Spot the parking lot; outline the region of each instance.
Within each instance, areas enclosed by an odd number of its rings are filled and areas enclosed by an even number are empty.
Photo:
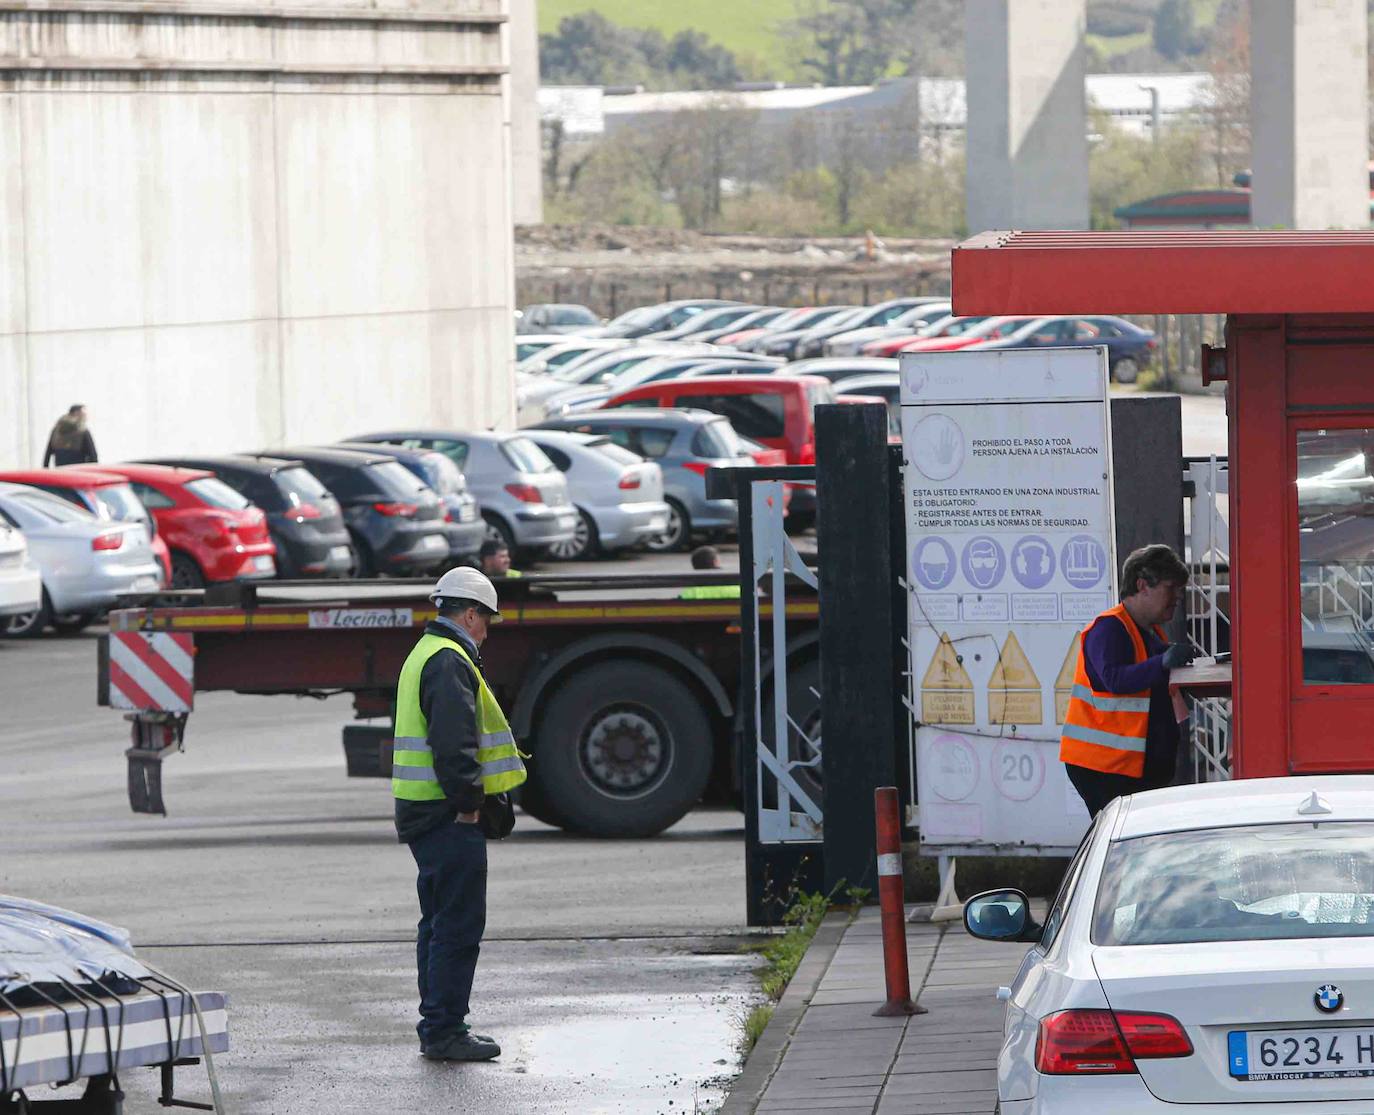
[[[216,1062],[234,1111],[267,1113],[440,1108],[484,1111],[690,1111],[712,1098],[737,1066],[735,1021],[755,993],[750,958],[739,951],[744,920],[742,816],[727,808],[700,809],[656,840],[576,839],[523,816],[511,838],[491,848],[489,922],[474,998],[474,1022],[506,1047],[500,1062],[450,1072],[420,1059],[414,1035],[414,865],[393,832],[388,783],[345,778],[338,730],[351,714],[346,697],[322,701],[201,694],[185,746],[166,766],[169,818],[134,817],[124,798],[126,727],[116,712],[95,706],[95,629],[74,637],[0,643],[7,711],[0,729],[0,890],[66,906],[129,928],[143,956],[195,986],[231,994],[231,1051]],[[151,1108],[157,1074],[144,1072],[121,1081],[141,1111]],[[190,1098],[206,1098],[202,1069],[178,1072]],[[681,557],[645,557],[630,566],[685,565]]]

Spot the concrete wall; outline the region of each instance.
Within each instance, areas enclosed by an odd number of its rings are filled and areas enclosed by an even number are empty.
[[[967,149],[967,222],[970,235],[991,229],[1086,229],[1089,220],[1083,42],[1086,0],[968,0],[966,5]]]
[[[1265,0],[1251,4],[1253,198],[1251,219],[1261,227],[1279,226],[1296,229],[1358,228],[1369,227],[1367,28],[1366,4],[1361,0]]]
[[[542,193],[542,129],[538,99],[539,65],[536,0],[509,0],[510,87],[512,176],[514,194],[513,213],[514,222],[519,225],[540,224],[543,220]]]
[[[513,264],[499,0],[449,0],[441,10],[345,13],[349,0],[294,5],[149,3],[114,12],[28,10],[0,17],[0,466],[37,462],[53,420],[74,401],[88,404],[97,445],[105,459],[188,450],[218,451],[340,438],[379,425],[419,422],[489,426],[513,421],[511,354]]]

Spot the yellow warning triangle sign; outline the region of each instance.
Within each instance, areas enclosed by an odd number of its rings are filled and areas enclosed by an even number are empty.
[[[1071,689],[1074,683],[1082,633],[1078,632],[1074,637],[1070,644],[1061,668],[1055,682],[1055,689]]]
[[[1009,632],[1001,650],[998,663],[994,669],[989,684],[989,689],[1040,689],[1040,683],[1032,668],[1030,663],[1014,632]]]
[[[961,663],[947,633],[942,633],[938,647],[924,676],[921,685],[922,689],[969,690],[973,688],[971,679]]]

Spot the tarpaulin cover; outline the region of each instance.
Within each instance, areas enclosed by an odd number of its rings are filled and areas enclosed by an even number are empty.
[[[136,959],[126,930],[60,908],[12,896],[0,895],[0,993],[35,984],[66,982],[77,984],[115,974],[137,979],[149,976],[149,971]]]

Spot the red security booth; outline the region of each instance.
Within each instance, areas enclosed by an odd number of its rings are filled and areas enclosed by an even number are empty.
[[[961,244],[953,253],[953,304],[958,314],[1227,314],[1226,347],[1204,353],[1204,374],[1225,379],[1229,431],[1233,775],[1241,778],[1329,771],[1374,771],[1374,232],[1203,231],[986,233]]]

